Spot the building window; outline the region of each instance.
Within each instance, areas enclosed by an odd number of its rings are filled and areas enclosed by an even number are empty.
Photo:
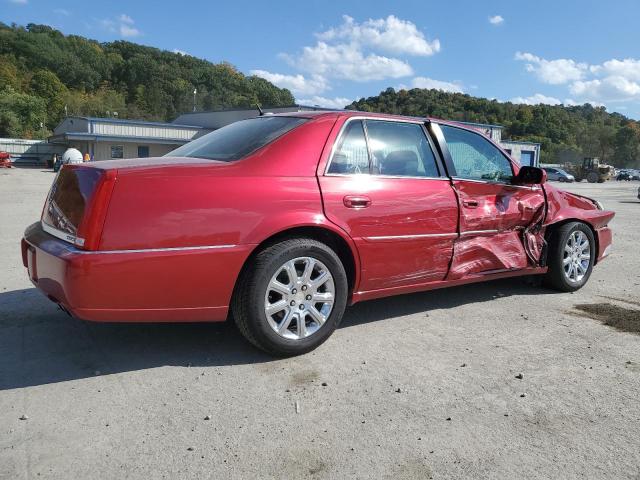
[[[111,148],[111,158],[114,159],[123,159],[124,155],[123,151],[124,149],[122,145],[112,145]]]
[[[145,158],[149,157],[149,146],[145,146],[141,145],[137,147],[137,157],[140,158]]]

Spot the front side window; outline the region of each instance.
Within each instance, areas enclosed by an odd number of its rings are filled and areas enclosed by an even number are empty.
[[[372,173],[387,176],[433,177],[438,177],[439,175],[434,154],[421,125],[412,123],[372,120],[367,120],[366,125],[370,148],[372,156]]]
[[[513,176],[511,164],[498,148],[482,136],[470,131],[446,125],[440,125],[456,171],[456,177],[464,179],[504,182],[508,182]]]
[[[346,126],[339,139],[332,157],[328,173],[335,174],[348,174],[369,173],[369,157],[363,123],[360,119],[349,122]]]
[[[236,122],[214,131],[182,146],[165,155],[166,156],[202,158],[229,162],[243,158],[288,132],[308,120],[303,118],[280,116],[263,116],[257,118],[249,119]]]

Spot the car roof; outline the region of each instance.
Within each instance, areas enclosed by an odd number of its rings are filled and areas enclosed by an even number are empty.
[[[451,120],[446,120],[434,117],[425,117],[411,116],[373,112],[350,110],[336,110],[334,111],[308,111],[288,112],[266,115],[273,116],[280,116],[315,119],[313,118],[340,117],[360,117],[375,118],[393,120],[401,120],[417,122],[433,122],[446,125],[453,125],[457,127],[472,131],[477,133],[478,129],[468,124]]]

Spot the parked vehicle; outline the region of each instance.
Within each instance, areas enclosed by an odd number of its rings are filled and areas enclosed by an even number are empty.
[[[12,166],[11,158],[9,153],[0,151],[0,168],[11,168]]]
[[[574,176],[568,173],[564,170],[559,168],[553,167],[541,167],[546,171],[548,180],[554,181],[565,182],[571,183],[575,181]]]
[[[576,291],[587,282],[594,266],[609,254],[612,232],[608,225],[614,214],[592,199],[556,189],[546,182],[546,172],[536,167],[520,167],[498,146],[482,134],[453,122],[356,112],[299,112],[259,117],[234,123],[182,146],[165,157],[105,161],[63,166],[49,194],[40,221],[27,228],[22,243],[23,262],[33,283],[64,310],[81,319],[97,321],[224,321],[231,314],[243,334],[255,345],[276,355],[292,355],[310,351],[328,338],[340,322],[347,305],[374,298],[515,276],[541,274],[550,287],[563,291]]]
[[[619,181],[631,181],[632,179],[632,175],[627,171],[620,171],[617,175],[616,180]]]
[[[614,173],[614,168],[611,166],[603,163],[596,157],[585,157],[582,164],[578,165],[566,163],[564,169],[575,177],[575,181],[580,182],[585,179],[590,183],[602,183],[613,177]]]
[[[638,189],[637,196],[639,200],[640,198],[640,186]]]

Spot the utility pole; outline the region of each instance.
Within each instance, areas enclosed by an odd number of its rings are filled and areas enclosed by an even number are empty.
[[[193,93],[193,112],[196,112],[196,102],[197,88],[194,88]]]

